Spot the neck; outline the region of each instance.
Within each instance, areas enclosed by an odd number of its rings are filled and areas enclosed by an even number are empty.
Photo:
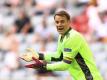
[[[66,30],[63,35],[62,33],[61,35],[62,37],[66,35],[71,29],[70,27],[67,29]]]

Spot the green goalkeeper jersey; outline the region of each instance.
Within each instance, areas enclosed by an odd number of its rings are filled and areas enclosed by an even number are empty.
[[[102,78],[99,72],[98,71],[96,66],[94,60],[91,50],[90,50],[88,45],[87,44],[87,43],[81,34],[76,31],[72,29],[69,29],[62,38],[61,34],[60,36],[59,34],[58,43],[58,47],[56,52],[52,53],[53,52],[47,53],[43,56],[42,55],[42,59],[43,59],[47,61],[58,61],[56,62],[51,64],[47,64],[46,66],[47,70],[60,71],[68,70],[73,78],[75,79],[73,80],[102,80]]]

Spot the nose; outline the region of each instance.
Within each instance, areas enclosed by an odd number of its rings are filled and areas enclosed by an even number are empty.
[[[60,26],[63,24],[59,23],[56,25]]]

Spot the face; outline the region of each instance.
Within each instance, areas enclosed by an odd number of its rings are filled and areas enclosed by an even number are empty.
[[[66,16],[62,16],[56,15],[55,18],[55,23],[57,30],[59,33],[59,34],[64,35],[64,34],[69,28],[70,21],[68,20],[67,20]]]

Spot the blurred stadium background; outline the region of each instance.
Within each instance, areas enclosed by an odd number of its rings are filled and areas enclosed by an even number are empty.
[[[31,47],[38,51],[44,52],[49,51],[55,51],[57,46],[57,40],[58,34],[55,27],[54,22],[53,16],[56,10],[60,8],[64,8],[65,9],[70,13],[71,17],[71,26],[78,31],[83,34],[89,44],[94,56],[98,68],[104,79],[105,80],[107,80],[107,0],[0,0],[0,80],[63,80],[72,80],[72,76],[70,76],[68,72],[64,71],[58,71],[54,72],[50,71],[48,72],[44,70],[39,71],[31,69],[25,69],[23,65],[27,63],[23,61],[18,59],[18,56],[22,54],[25,50],[27,47]],[[41,74],[44,73],[46,74]]]

